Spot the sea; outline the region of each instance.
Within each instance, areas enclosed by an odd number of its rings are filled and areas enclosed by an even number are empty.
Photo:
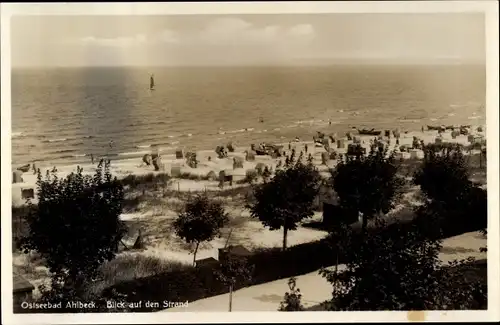
[[[141,157],[155,148],[162,153],[171,153],[178,148],[189,150],[208,150],[232,141],[236,146],[264,142],[287,142],[296,138],[310,141],[317,130],[327,133],[343,133],[353,128],[400,129],[404,131],[420,130],[423,125],[462,124],[485,125],[486,66],[451,65],[416,66],[366,65],[345,65],[341,66],[289,67],[160,67],[142,68],[118,67],[13,69],[11,77],[12,105],[12,164],[20,165],[36,162],[37,166],[50,165],[69,165],[89,162],[91,153],[94,157],[106,156],[113,160]],[[155,90],[149,90],[150,74],[155,78]]]

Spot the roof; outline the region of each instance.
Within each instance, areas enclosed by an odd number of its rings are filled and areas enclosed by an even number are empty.
[[[34,290],[34,286],[23,277],[17,273],[13,273],[13,291],[14,293],[21,292],[28,292]]]
[[[199,259],[201,260],[196,260],[196,266],[209,265],[214,265],[219,263],[220,262],[216,259],[212,257],[207,257],[209,258]]]
[[[239,256],[248,256],[252,255],[252,253],[242,245],[237,245],[233,246],[229,246],[228,248],[222,248],[218,250],[226,253],[228,253]]]

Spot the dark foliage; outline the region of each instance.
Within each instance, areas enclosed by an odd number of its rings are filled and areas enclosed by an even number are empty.
[[[454,262],[444,268],[438,257],[441,246],[441,240],[428,237],[418,223],[398,224],[383,227],[383,223],[379,218],[377,221],[382,230],[369,233],[361,238],[359,234],[350,233],[344,237],[349,243],[340,249],[342,258],[347,261],[347,270],[339,274],[327,269],[321,272],[333,286],[333,298],[329,305],[330,310],[412,310],[461,309],[477,309],[486,306],[486,290],[485,283],[478,280],[460,279],[456,270],[465,268],[471,261]]]
[[[123,193],[123,188],[120,182],[109,173],[109,162],[101,162],[93,176],[83,176],[81,168],[63,179],[58,178],[55,170],[44,179],[39,172],[37,184],[38,206],[28,202],[30,211],[26,218],[29,226],[29,233],[22,241],[22,246],[25,252],[33,250],[38,252],[45,261],[52,275],[52,289],[62,293],[74,291],[79,292],[85,282],[92,281],[96,278],[98,269],[101,264],[114,258],[118,248],[118,244],[126,230],[119,217],[122,209]],[[79,296],[76,292],[71,296]]]
[[[427,219],[428,231],[441,232],[446,227],[456,233],[487,228],[487,191],[470,182],[465,159],[459,146],[450,146],[443,148],[428,145],[425,149],[425,157],[424,162],[420,169],[415,173],[414,182],[419,185],[426,199],[425,204],[417,209],[417,215],[423,225]]]
[[[353,211],[356,215],[360,212],[363,216],[363,229],[366,229],[368,219],[388,212],[394,207],[394,203],[399,198],[404,181],[397,174],[397,166],[392,155],[387,156],[387,149],[381,151],[374,145],[368,155],[346,156],[345,160],[340,158],[339,163],[335,169],[331,170],[333,184],[333,188],[338,195],[341,205],[345,211]]]
[[[311,165],[306,165],[299,161],[291,163],[290,160],[285,169],[277,170],[275,177],[270,181],[254,188],[254,202],[247,205],[253,218],[257,218],[267,227],[273,230],[284,228],[283,249],[286,249],[286,238],[288,230],[296,230],[298,222],[313,215],[313,204],[318,192],[321,178],[317,170]]]
[[[297,278],[293,277],[289,279],[288,284],[290,291],[285,294],[284,299],[280,304],[278,311],[303,311],[304,307],[301,302],[302,295],[299,288],[296,288],[296,279]]]
[[[429,145],[424,148],[424,161],[420,170],[415,173],[414,180],[415,184],[420,185],[422,191],[428,198],[434,201],[440,201],[449,206],[455,205],[464,200],[472,185],[469,178],[466,162],[460,146],[447,146],[443,147],[435,145]]]
[[[229,220],[227,215],[221,202],[211,200],[206,194],[202,194],[193,197],[186,203],[185,210],[175,221],[173,226],[177,235],[188,243],[194,243],[195,246],[193,254],[193,264],[196,260],[196,254],[200,243],[206,241],[210,241],[220,234],[220,230]]]

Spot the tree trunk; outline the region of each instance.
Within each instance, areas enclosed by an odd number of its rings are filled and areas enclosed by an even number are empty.
[[[336,298],[337,294],[339,280],[338,279],[338,271],[339,257],[339,253],[338,242],[337,245],[337,250],[336,259],[335,272],[335,276],[334,293],[334,298]]]
[[[199,242],[197,242],[196,245],[193,256],[193,266],[196,266],[196,256],[199,245]]]
[[[362,218],[362,235],[365,236],[367,229],[367,223],[368,219],[366,215],[363,215]]]
[[[284,226],[283,241],[283,251],[285,251],[287,247],[287,235],[288,231],[287,227]]]
[[[232,300],[233,286],[234,285],[230,284],[229,291],[229,312],[233,311],[232,310]]]

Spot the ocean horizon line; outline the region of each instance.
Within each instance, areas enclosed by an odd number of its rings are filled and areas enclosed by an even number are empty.
[[[41,70],[64,69],[70,70],[73,69],[118,69],[122,68],[129,69],[169,69],[210,68],[297,68],[324,67],[360,66],[385,67],[389,66],[400,67],[404,67],[425,66],[430,67],[435,66],[446,67],[450,66],[477,67],[486,67],[486,62],[409,62],[367,62],[362,60],[354,61],[339,61],[328,63],[314,63],[292,64],[280,63],[282,64],[185,64],[145,65],[42,65],[11,66],[11,70]]]

